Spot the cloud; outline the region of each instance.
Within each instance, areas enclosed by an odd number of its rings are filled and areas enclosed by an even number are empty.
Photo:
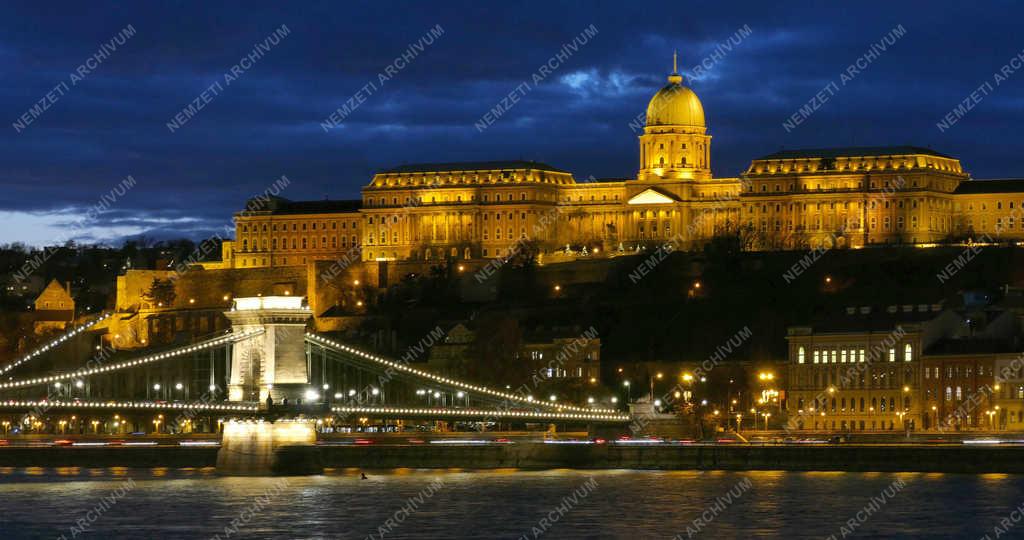
[[[195,227],[203,221],[189,217],[145,217],[143,212],[120,211],[101,214],[90,220],[88,208],[66,208],[58,210],[39,212],[0,210],[0,221],[6,225],[0,229],[0,245],[17,242],[36,247],[60,245],[70,241],[88,244],[119,244],[124,238],[143,235],[164,238],[158,231],[170,229],[178,231],[201,232],[205,227]],[[187,236],[179,233],[176,237]]]
[[[933,124],[1019,51],[1016,23],[1024,8],[1016,3],[986,10],[967,4],[948,4],[939,11],[892,3],[749,2],[703,6],[695,18],[692,6],[669,1],[631,5],[597,3],[586,10],[558,2],[535,5],[453,2],[435,6],[317,5],[299,11],[278,5],[219,6],[196,3],[12,4],[0,19],[0,62],[7,82],[0,90],[0,215],[21,225],[0,231],[0,241],[27,239],[35,244],[59,236],[78,209],[88,208],[119,179],[131,174],[140,182],[112,214],[90,224],[81,237],[114,241],[121,235],[199,236],[221,229],[245,201],[283,173],[294,181],[285,195],[292,199],[355,198],[376,170],[402,163],[525,158],[571,170],[579,177],[625,177],[636,173],[637,140],[629,125],[666,81],[673,49],[679,51],[681,69],[692,69],[747,24],[753,32],[691,84],[702,100],[714,139],[712,163],[716,176],[735,176],[756,156],[783,147],[889,143],[930,145],[957,156],[977,177],[1014,176],[1024,173],[1023,135],[1010,128],[1024,120],[1019,104],[1024,75],[1011,79],[952,130],[941,135]],[[780,124],[896,24],[904,24],[908,34],[799,129],[787,134]],[[179,131],[170,134],[166,123],[281,23],[293,31]],[[129,22],[139,33],[19,134],[9,125]],[[482,134],[473,124],[591,23],[599,32]],[[430,28],[439,23],[446,33],[371,95],[339,127],[325,133],[319,124],[354,96]],[[402,17],[381,18],[381,13],[401,9]]]

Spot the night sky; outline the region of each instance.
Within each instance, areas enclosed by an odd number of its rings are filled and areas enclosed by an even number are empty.
[[[355,198],[376,170],[406,163],[475,160],[532,159],[572,171],[578,179],[634,176],[638,165],[637,137],[630,124],[665,81],[676,48],[683,70],[690,70],[745,27],[751,32],[690,85],[702,99],[713,140],[712,163],[715,176],[737,176],[755,157],[786,148],[914,144],[956,155],[975,178],[1024,177],[1024,68],[995,85],[993,76],[1024,50],[1020,27],[1024,6],[1016,2],[756,2],[598,3],[594,2],[348,3],[210,6],[206,3],[7,2],[0,9],[1,116],[0,243],[49,244],[70,237],[86,241],[118,242],[126,236],[199,238],[230,223],[231,213],[284,174],[292,182],[281,195],[292,199]],[[790,133],[782,123],[900,24],[907,32]],[[540,67],[591,25],[598,31],[538,84],[532,82]],[[379,80],[387,66],[439,24],[444,33],[386,81]],[[283,24],[289,32],[226,86],[225,74]],[[130,174],[137,184],[106,211],[69,228]],[[72,74],[130,24],[134,34],[72,84]],[[166,124],[216,82],[221,87],[188,122],[172,132]],[[518,101],[482,133],[473,125],[519,86]],[[986,82],[967,115],[943,133],[935,125]],[[362,102],[335,128],[325,131],[321,124],[363,89]],[[14,125],[49,93],[57,98],[22,128]]]

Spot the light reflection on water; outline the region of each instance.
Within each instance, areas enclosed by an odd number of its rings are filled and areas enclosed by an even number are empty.
[[[325,476],[276,478],[218,478],[213,468],[169,469],[63,468],[0,469],[0,539],[71,536],[70,526],[130,477],[135,486],[88,527],[92,538],[206,538],[220,534],[262,495],[277,488],[281,493],[244,522],[232,538],[378,538],[378,528],[403,507],[416,509],[387,534],[387,538],[531,538],[542,517],[557,517],[544,538],[687,538],[687,525],[746,478],[751,487],[701,531],[704,538],[775,538],[840,537],[840,526],[899,478],[905,485],[894,498],[855,530],[857,538],[890,538],[904,536],[981,537],[1024,501],[1024,477],[1008,475],[759,472],[514,470],[463,472],[404,469],[368,472],[369,480],[361,480],[357,469],[327,469]],[[549,513],[593,476],[595,485],[565,516]],[[444,483],[432,497],[421,496],[437,479]],[[1024,537],[1023,522],[1009,537]]]

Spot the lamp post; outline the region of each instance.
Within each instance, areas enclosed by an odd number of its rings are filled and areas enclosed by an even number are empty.
[[[654,399],[655,391],[654,393],[655,378],[659,380],[663,379],[663,373],[659,372],[654,376],[650,377],[650,396],[652,401]]]
[[[631,387],[630,381],[627,380],[623,382],[623,384],[626,389],[627,393],[627,403],[631,402],[631,390],[630,385]]]

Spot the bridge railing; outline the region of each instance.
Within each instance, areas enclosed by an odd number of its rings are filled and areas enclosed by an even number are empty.
[[[392,360],[354,348],[333,340],[309,332],[305,337],[309,342],[338,353],[356,357],[382,366],[386,373],[402,373],[414,376],[419,380],[441,385],[506,403],[532,408],[585,413],[620,414],[618,410],[585,407],[553,401],[540,401],[470,383],[438,375],[410,366],[406,363]]]
[[[60,374],[8,381],[0,384],[0,391],[79,379],[95,375],[142,366],[168,359],[249,339],[263,333],[261,328],[240,333],[231,333],[199,343],[162,352],[153,353],[136,358],[118,362],[107,366],[83,367],[69,373]]]

